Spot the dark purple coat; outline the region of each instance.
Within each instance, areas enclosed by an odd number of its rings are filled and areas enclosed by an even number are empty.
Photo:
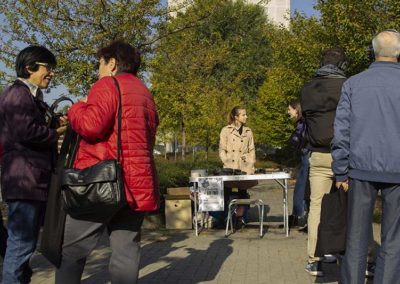
[[[52,170],[54,166],[58,136],[55,129],[49,129],[46,125],[45,114],[47,106],[45,103],[33,97],[28,87],[21,80],[16,80],[13,85],[7,88],[0,97],[0,140],[3,150],[1,164],[2,171],[1,184],[3,199],[7,200],[14,199],[36,200],[43,201],[47,200],[48,188]]]

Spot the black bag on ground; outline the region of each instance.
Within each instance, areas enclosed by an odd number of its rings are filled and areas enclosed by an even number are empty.
[[[60,154],[58,158],[56,168],[52,175],[49,188],[49,192],[43,229],[41,237],[40,250],[43,256],[50,262],[57,267],[59,267],[61,263],[63,238],[66,215],[65,211],[63,209],[63,203],[61,195],[61,185],[62,173],[65,166],[69,167],[72,166],[72,158],[73,148],[76,147],[77,137],[70,127],[68,127],[60,150]]]
[[[318,229],[318,235],[315,256],[321,257],[327,254],[339,254],[344,253],[346,244],[346,234],[347,212],[347,192],[341,189],[332,188],[332,192],[323,196],[321,206],[321,217]]]
[[[124,188],[124,183],[122,173],[122,169],[120,161],[121,149],[121,130],[122,100],[119,85],[116,79],[113,77],[119,96],[117,140],[117,160],[112,160],[100,161],[94,165],[81,170],[77,169],[65,169],[62,178],[62,194],[64,202],[64,209],[70,216],[76,219],[97,222],[105,222],[112,218],[126,203]]]

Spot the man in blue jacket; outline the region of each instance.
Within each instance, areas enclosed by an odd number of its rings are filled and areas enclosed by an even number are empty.
[[[29,283],[32,271],[29,266],[29,260],[36,247],[39,230],[45,209],[50,179],[56,156],[57,137],[66,130],[64,126],[57,129],[49,128],[45,119],[45,114],[48,108],[44,102],[41,90],[47,88],[54,75],[53,69],[56,64],[56,59],[50,51],[41,46],[29,46],[19,53],[16,60],[16,71],[18,78],[12,85],[5,89],[0,98],[0,142],[2,146],[1,171],[1,186],[2,196],[8,205],[8,232],[7,247],[3,267],[3,283]]]
[[[336,177],[336,186],[349,192],[348,209],[346,252],[342,264],[341,273],[342,283],[364,283],[364,277],[366,268],[368,243],[371,235],[373,209],[378,191],[380,189],[383,203],[382,226],[382,243],[377,258],[374,283],[399,283],[400,251],[400,100],[400,67],[398,60],[400,53],[400,34],[394,30],[386,30],[376,35],[372,42],[376,60],[367,70],[348,79],[343,86],[341,98],[337,108],[334,126],[334,138],[332,142],[333,170]]]

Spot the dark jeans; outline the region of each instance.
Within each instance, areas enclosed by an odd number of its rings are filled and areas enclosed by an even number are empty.
[[[293,206],[292,215],[298,216],[300,217],[304,216],[306,207],[305,196],[306,187],[309,186],[308,178],[309,176],[309,151],[303,150],[301,157],[301,165],[299,170],[297,176],[293,197]]]
[[[137,282],[139,268],[140,252],[140,231],[144,216],[144,212],[133,212],[127,206],[118,213],[107,223],[98,223],[73,219],[69,216],[67,216],[65,228],[63,249],[61,266],[56,271],[55,284],[77,284],[81,282],[81,278],[87,258],[96,246],[104,231],[107,229],[110,239],[110,244],[112,253],[109,265],[109,271],[111,275],[111,282],[122,284],[133,284]]]
[[[46,203],[41,201],[23,200],[13,200],[8,202],[8,231],[7,248],[3,265],[3,283],[29,283],[32,272],[29,266],[29,261],[35,250],[39,231],[43,219]]]
[[[5,256],[7,239],[8,235],[7,230],[4,226],[2,213],[0,210],[0,256],[4,259]],[[0,169],[0,178],[1,176],[1,167]],[[0,189],[1,191],[1,187],[0,185]],[[2,201],[1,199],[0,197],[0,201]]]
[[[400,283],[399,269],[400,263],[400,184],[394,184],[373,182],[350,179],[350,187],[348,197],[347,233],[346,242],[346,251],[341,268],[341,283],[345,284],[349,283],[353,284],[364,283],[367,259],[368,247],[372,233],[372,219],[374,206],[378,190],[381,190],[382,202],[381,245],[377,255],[374,283],[385,284]]]
[[[7,229],[4,227],[3,220],[2,212],[0,210],[0,255],[4,260],[6,250],[8,233],[7,234]]]

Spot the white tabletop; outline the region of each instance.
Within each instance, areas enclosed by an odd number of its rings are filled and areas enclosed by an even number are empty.
[[[224,175],[214,176],[194,177],[190,177],[190,182],[197,182],[202,178],[222,178],[223,181],[235,181],[256,180],[267,180],[284,179],[288,179],[291,177],[289,173],[285,172],[275,172],[271,173],[262,174],[246,175]]]

